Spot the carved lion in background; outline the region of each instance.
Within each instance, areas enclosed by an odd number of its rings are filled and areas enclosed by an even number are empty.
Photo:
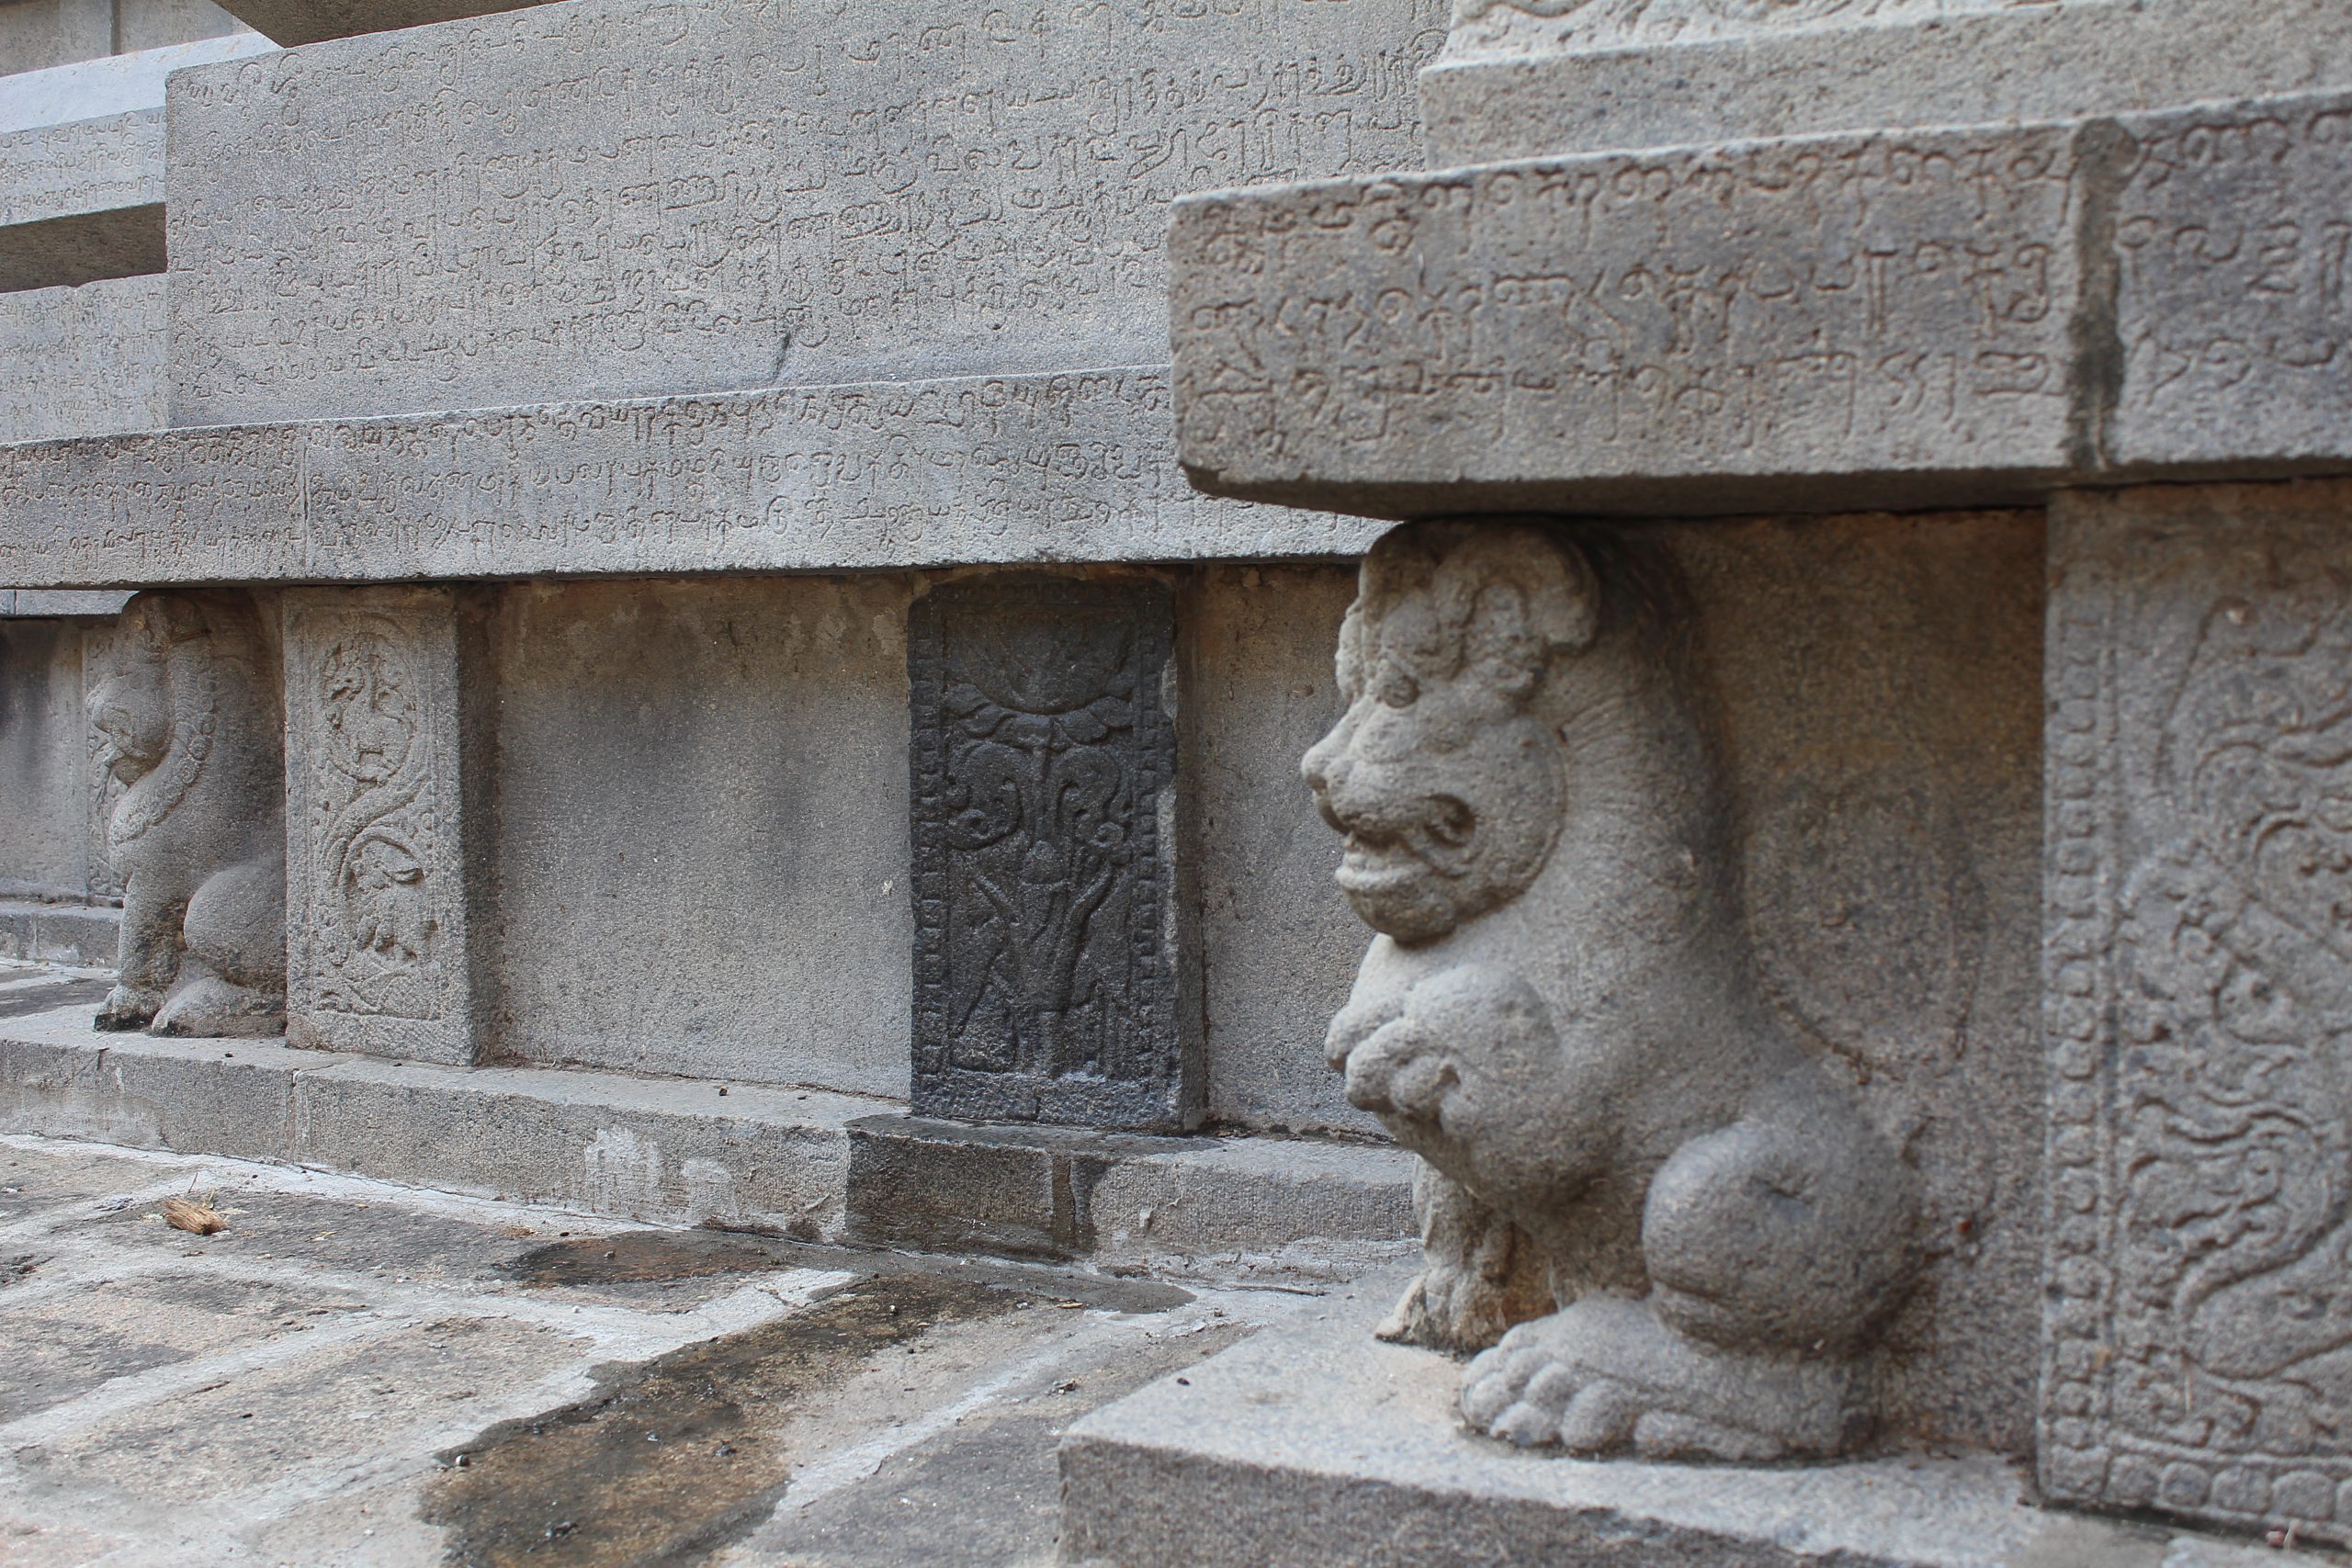
[[[1350,708],[1302,765],[1323,816],[1348,840],[1338,883],[1376,937],[1328,1043],[1350,1095],[1428,1162],[1417,1185],[1425,1268],[1383,1334],[1479,1354],[1464,1375],[1462,1407],[1476,1427],[1521,1444],[1747,1461],[1835,1454],[1860,1435],[1869,1337],[1902,1298],[1915,1264],[1913,1185],[1900,1157],[1838,1084],[1783,1034],[1761,999],[1734,886],[1736,870],[1709,705],[1679,579],[1663,554],[1628,536],[1513,522],[1459,522],[1403,526],[1373,549],[1341,634],[1338,671]]]
[[[106,825],[109,860],[125,886],[119,981],[96,1018],[100,1029],[198,1036],[273,1034],[285,1028],[286,976],[282,735],[277,649],[248,594],[227,592],[141,594],[123,612],[112,674],[93,693],[91,709],[100,764],[123,787]]]

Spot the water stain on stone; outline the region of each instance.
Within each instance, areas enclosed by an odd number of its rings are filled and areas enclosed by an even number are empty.
[[[649,1568],[701,1562],[765,1519],[788,1489],[790,1458],[775,1434],[794,1412],[848,1381],[874,1353],[909,1343],[938,1325],[990,1319],[1039,1298],[1036,1293],[925,1270],[873,1276],[809,1308],[760,1327],[687,1347],[641,1365],[605,1371],[597,1395],[548,1414],[499,1426],[441,1458],[445,1468],[427,1489],[423,1517],[448,1529],[446,1561],[455,1568]],[[617,1236],[586,1248],[596,1263],[621,1264]]]
[[[498,1272],[527,1286],[543,1287],[665,1281],[725,1274],[795,1269],[807,1266],[806,1248],[750,1234],[705,1230],[680,1231],[645,1230],[562,1240],[530,1250],[503,1266]]]

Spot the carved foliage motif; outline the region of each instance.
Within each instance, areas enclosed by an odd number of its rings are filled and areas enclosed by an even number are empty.
[[[386,615],[310,612],[298,618],[297,679],[288,694],[308,737],[307,811],[302,826],[311,872],[309,1001],[316,1010],[425,1021],[442,1016],[444,978],[435,948],[442,925],[433,868],[440,828],[435,803],[433,735],[423,682],[405,633]]]
[[[2154,532],[2138,540],[2163,588],[2125,590],[2109,561],[2080,560],[2059,581],[2054,617],[2048,1027],[2052,1053],[2053,1318],[2045,1400],[2045,1461],[2053,1491],[2077,1500],[2159,1507],[2248,1525],[2290,1523],[2315,1539],[2352,1540],[2352,575],[2290,533],[2233,552]]]
[[[1166,892],[1159,814],[1172,769],[1172,738],[1160,691],[1170,642],[1170,598],[1163,587],[1030,581],[944,586],[917,604],[910,653],[917,917],[915,1095],[917,1111],[964,1116],[1147,1125],[1176,1120],[1179,1067],[1170,964],[1161,921]]]

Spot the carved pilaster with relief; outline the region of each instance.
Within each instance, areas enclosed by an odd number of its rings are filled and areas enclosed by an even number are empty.
[[[485,1038],[485,855],[487,664],[481,652],[481,614],[467,592],[421,589],[300,590],[288,595],[286,613],[290,997],[289,1038],[296,1043],[419,1061],[473,1063]]]
[[[2052,513],[2044,945],[2051,1213],[2041,1454],[2044,1489],[2059,1500],[2286,1530],[2310,1541],[2352,1541],[2352,556],[2343,539],[2352,485],[2181,486],[2060,498]]]

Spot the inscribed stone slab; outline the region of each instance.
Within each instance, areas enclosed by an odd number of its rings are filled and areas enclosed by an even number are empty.
[[[2123,378],[2107,436],[2110,458],[2119,464],[2237,462],[2256,455],[2280,464],[2344,455],[2352,401],[2352,312],[2346,275],[2352,242],[2352,93],[2206,107],[2130,121],[2130,176],[2112,206],[2115,345]]]
[[[164,265],[161,110],[149,109],[56,127],[24,130],[0,137],[0,290],[43,288],[162,271]]]
[[[582,0],[411,33],[379,34],[183,74],[171,99],[175,416],[187,423],[470,407],[819,382],[1163,360],[1166,203],[1186,190],[1411,167],[1420,153],[1412,76],[1443,34],[1440,0],[1230,0],[1214,6],[1107,6],[932,16],[865,0]]]
[[[2069,451],[2070,323],[2079,289],[2071,237],[2076,151],[2062,127],[1863,137],[1555,161],[1194,197],[1180,205],[1172,234],[1179,449],[1196,482],[1223,492],[1398,513],[1603,500],[1611,482],[1838,475],[1849,508],[1871,482],[1936,473],[1939,490],[1973,469],[1996,467],[2022,479],[2064,468]],[[1754,509],[1756,497],[1724,489],[1709,510]]]
[[[1876,501],[1924,507],[2033,494],[2059,479],[2295,476],[2352,462],[2352,341],[2343,324],[2352,164],[2336,145],[2352,123],[2352,93],[2322,93],[2050,126],[1839,137],[1483,165],[1432,174],[1192,197],[1179,204],[1172,236],[1179,454],[1196,481],[1220,493],[1396,516],[1480,508],[1729,513],[1768,505],[1834,510]]]
[[[0,581],[23,586],[99,586],[175,581],[357,581],[875,568],[1005,562],[1268,558],[1359,553],[1376,530],[1330,514],[1250,507],[1204,496],[1188,485],[1173,459],[1165,366],[1080,374],[785,389],[750,394],[389,420],[197,429],[63,444],[0,447]]]
[[[1559,153],[1690,144],[1732,139],[2041,120],[2146,111],[2195,102],[2352,85],[2352,14],[2335,0],[1783,0],[1766,6],[1726,0],[1608,0],[1570,7],[1489,0],[1464,6],[1441,60],[1420,80],[1433,168]]]
[[[2068,1503],[2170,1512],[2236,1526],[2294,1526],[2306,1540],[2352,1541],[2352,1321],[2351,1096],[2341,1056],[2347,1032],[2352,781],[2344,739],[2352,715],[2352,567],[2343,544],[2352,485],[2331,482],[2070,493],[2052,508],[2044,945],[2051,1216],[2041,1455],[2044,1488]]]
[[[163,278],[152,276],[87,283],[82,287],[0,293],[0,444],[151,429],[165,423],[167,400],[164,359],[165,313]]]
[[[292,47],[366,33],[412,28],[515,9],[542,0],[229,0],[224,8],[236,18],[278,44]]]
[[[1173,596],[1163,583],[1019,578],[946,584],[916,603],[910,633],[915,943],[913,1109],[918,1115],[1123,1127],[1184,1126],[1197,1120],[1202,1099],[1199,1043],[1179,970],[1191,937],[1178,918],[1172,689]]]
[[[480,626],[461,591],[328,589],[288,593],[285,612],[288,822],[288,1039],[296,1043],[419,1061],[472,1064],[488,1014],[481,979],[487,906],[483,840],[490,778],[481,759],[469,754],[482,744]]]

